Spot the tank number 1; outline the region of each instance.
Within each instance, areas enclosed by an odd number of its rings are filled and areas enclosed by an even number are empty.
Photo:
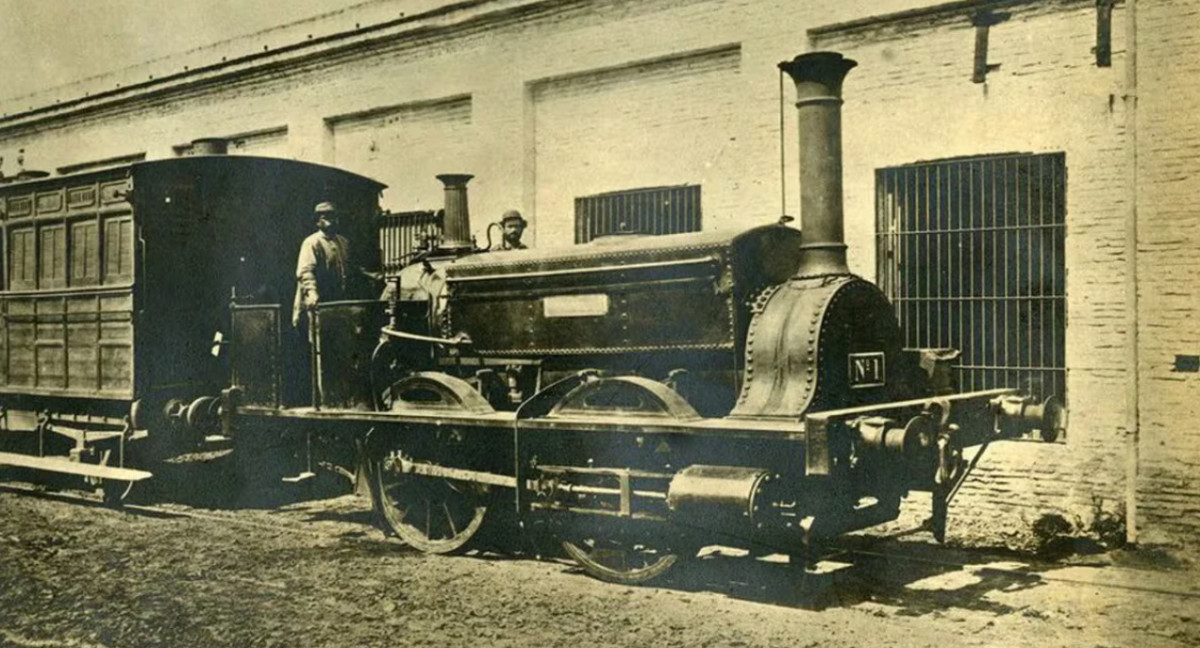
[[[853,353],[848,355],[849,383],[850,388],[864,388],[881,386],[885,384],[885,355],[881,352],[872,352],[868,353]]]

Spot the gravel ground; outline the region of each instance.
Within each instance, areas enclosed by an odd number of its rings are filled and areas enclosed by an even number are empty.
[[[830,575],[804,580],[788,565],[714,549],[660,587],[627,587],[595,582],[565,562],[487,555],[456,557],[424,556],[390,542],[370,526],[369,502],[350,496],[298,503],[270,509],[200,509],[168,504],[168,512],[117,511],[49,495],[34,496],[0,488],[0,646],[96,648],[138,647],[479,646],[713,646],[1001,646],[1172,647],[1200,645],[1200,582],[1195,571],[1133,568],[1129,554],[1088,557],[1088,564],[1042,564],[1010,555],[998,557],[920,543],[855,539],[860,547],[905,558],[856,554],[844,558],[846,566]]]

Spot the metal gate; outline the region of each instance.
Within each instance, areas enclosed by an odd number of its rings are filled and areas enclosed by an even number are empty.
[[[881,169],[876,172],[877,216],[877,280],[894,304],[908,348],[956,348],[962,350],[960,388],[1018,387],[1039,395],[1065,397],[1066,268],[1064,255],[1066,166],[1064,153],[1012,154],[934,161]]]

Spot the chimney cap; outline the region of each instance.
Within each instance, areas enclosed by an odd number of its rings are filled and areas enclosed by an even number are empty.
[[[820,51],[801,54],[790,61],[783,61],[778,64],[779,69],[791,76],[794,82],[799,83],[813,81],[835,86],[839,92],[841,82],[849,71],[857,66],[857,61],[847,58],[840,53],[828,51]]]
[[[465,186],[475,176],[471,174],[453,173],[441,174],[434,176],[448,188],[461,186]]]

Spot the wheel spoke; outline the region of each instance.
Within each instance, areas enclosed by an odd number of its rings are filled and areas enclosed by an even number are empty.
[[[424,500],[425,508],[425,536],[432,539],[433,538],[431,530],[432,526],[432,506],[430,500]]]
[[[450,510],[448,503],[444,501],[442,503],[442,507],[446,515],[447,522],[449,523],[451,533],[451,537],[458,535],[458,531],[454,521],[453,515]]]

